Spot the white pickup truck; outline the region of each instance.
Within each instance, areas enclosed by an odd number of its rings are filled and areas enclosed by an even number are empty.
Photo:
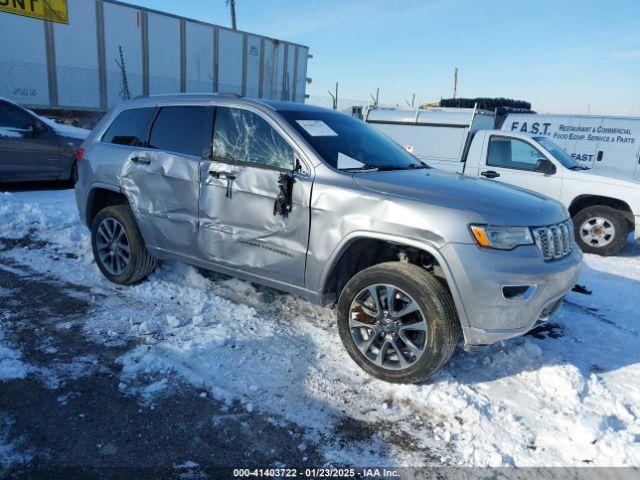
[[[561,202],[567,207],[573,220],[576,240],[584,252],[615,256],[624,246],[631,231],[636,239],[640,239],[640,181],[620,175],[596,173],[579,163],[547,137],[511,131],[493,130],[493,117],[491,113],[472,109],[434,109],[374,108],[368,110],[365,120],[396,141],[413,154],[433,167],[477,178],[483,178],[538,192]]]

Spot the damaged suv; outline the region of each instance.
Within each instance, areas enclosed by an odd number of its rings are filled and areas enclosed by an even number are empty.
[[[216,94],[159,96],[136,99],[119,105],[98,124],[78,153],[77,202],[81,217],[91,229],[93,251],[98,267],[111,282],[131,285],[150,275],[159,259],[174,259],[286,291],[322,305],[337,305],[338,329],[347,352],[364,371],[386,381],[408,383],[426,380],[451,357],[461,332],[467,347],[489,344],[523,334],[555,314],[580,272],[581,254],[574,242],[569,214],[561,204],[543,196],[484,180],[433,170],[380,133],[359,120],[337,112],[303,104],[257,100]]]

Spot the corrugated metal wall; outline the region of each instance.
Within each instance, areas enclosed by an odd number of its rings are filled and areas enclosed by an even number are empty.
[[[132,97],[144,94],[223,91],[264,98],[304,101],[305,95],[308,48],[260,36],[127,5],[114,0],[68,0],[69,24],[57,24],[0,12],[0,43],[6,47],[0,50],[0,95],[28,106],[79,109],[105,109],[119,102],[128,94]]]

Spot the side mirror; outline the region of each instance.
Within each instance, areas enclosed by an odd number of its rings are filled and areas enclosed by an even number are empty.
[[[294,156],[294,166],[292,171],[295,173],[296,172],[300,172],[303,170],[302,165],[299,158],[297,156]]]
[[[46,130],[46,128],[42,122],[38,120],[35,120],[33,124],[31,124],[26,127],[27,133],[29,136],[33,137],[38,135]]]
[[[292,202],[293,186],[295,182],[294,174],[290,173],[281,173],[278,180],[279,191],[274,203],[274,210],[273,214],[287,216],[292,210]]]
[[[556,173],[557,169],[555,165],[549,160],[545,158],[541,158],[537,160],[535,167],[535,171],[543,173],[547,175],[552,175]]]

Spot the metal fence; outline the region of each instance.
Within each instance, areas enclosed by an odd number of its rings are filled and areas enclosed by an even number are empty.
[[[0,97],[7,98],[21,103],[30,104],[40,103],[42,101],[48,102],[49,98],[47,65],[43,64],[35,64],[26,62],[8,61],[0,59],[0,93]],[[23,80],[28,78],[28,82]]]

